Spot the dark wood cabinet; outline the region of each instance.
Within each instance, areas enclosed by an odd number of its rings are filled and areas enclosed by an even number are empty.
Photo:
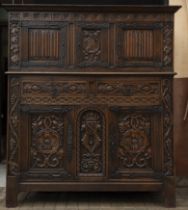
[[[172,98],[173,68],[173,21],[174,13],[179,7],[164,6],[160,7],[145,6],[140,7],[116,6],[48,6],[19,5],[15,6],[6,6],[9,11],[9,39],[8,102],[8,161],[7,184],[7,207],[17,206],[17,193],[24,191],[160,191],[165,193],[165,206],[175,206],[175,182],[173,144],[173,113]]]

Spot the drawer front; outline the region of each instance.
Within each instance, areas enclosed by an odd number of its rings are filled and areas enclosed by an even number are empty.
[[[93,77],[80,77],[76,80],[72,77],[61,77],[24,76],[20,77],[9,77],[9,134],[8,138],[10,159],[9,173],[14,173],[14,162],[19,161],[18,157],[22,160],[20,164],[23,178],[28,180],[32,179],[59,180],[86,180],[87,176],[91,180],[101,180],[107,177],[112,180],[136,177],[147,177],[156,178],[160,176],[160,171],[165,171],[165,173],[172,174],[172,131],[171,92],[172,85],[171,80],[160,80],[160,78],[131,78]],[[127,102],[127,98],[135,101],[135,97],[144,98],[149,102],[138,101],[134,103]],[[150,97],[157,97],[156,103],[151,102]],[[118,104],[117,97],[122,97],[122,103]],[[77,89],[75,84],[81,84],[82,88]],[[114,98],[114,103],[109,99]],[[92,156],[94,151],[97,156]],[[54,84],[58,84],[57,88]],[[129,89],[125,89],[128,85]]]
[[[101,79],[87,78],[78,80],[72,79],[61,79],[57,78],[35,79],[29,78],[31,79],[22,79],[21,84],[21,98],[22,104],[37,104],[60,105],[69,105],[73,104],[77,105],[82,104],[96,104],[119,105],[127,105],[131,106],[142,105],[159,105],[161,101],[161,81],[158,79],[119,79],[121,78],[113,79],[107,79],[103,78]]]

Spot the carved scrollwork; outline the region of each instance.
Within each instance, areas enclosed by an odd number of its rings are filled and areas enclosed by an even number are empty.
[[[166,176],[170,176],[173,175],[173,127],[172,108],[172,84],[171,80],[164,80],[163,83],[163,105],[164,109],[163,116],[163,132],[164,150],[164,173]]]
[[[103,167],[104,162],[103,157],[103,153],[104,147],[103,149],[104,135],[104,123],[103,116],[98,111],[92,110],[87,110],[81,114],[80,119],[79,117],[80,125],[79,130],[80,134],[79,151],[79,157],[80,161],[79,166],[80,164],[79,172],[85,174],[102,174],[104,165]]]
[[[32,119],[32,136],[31,157],[31,167],[34,168],[52,168],[63,167],[64,152],[63,145],[63,135],[64,129],[63,118],[61,115],[59,116],[55,114],[41,114],[38,116],[33,116]]]
[[[120,134],[120,140],[118,152],[118,156],[119,158],[122,162],[123,167],[128,168],[144,168],[150,166],[150,161],[152,157],[151,148],[151,144],[149,138],[150,138],[151,122],[149,117],[144,115],[138,114],[130,114],[132,115],[128,115],[121,120],[118,125]]]
[[[19,105],[20,99],[20,83],[19,79],[14,78],[10,80],[10,87],[9,85],[10,91],[9,110],[9,116],[8,127],[9,131],[8,138],[8,174],[11,175],[18,175],[19,173],[18,155],[19,149],[19,144],[20,132],[19,128],[20,122]]]
[[[9,28],[10,26],[10,64],[14,66],[18,66],[20,61],[20,42],[19,44],[20,40],[20,23],[18,22],[11,22]]]

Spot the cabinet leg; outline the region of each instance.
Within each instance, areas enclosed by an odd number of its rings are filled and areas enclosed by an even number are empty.
[[[170,208],[176,207],[176,184],[175,177],[166,177],[164,183],[164,203],[165,207]]]
[[[7,177],[7,181],[6,196],[6,207],[8,208],[12,208],[17,206],[18,205],[17,201],[18,193],[18,189],[17,178],[15,177]]]

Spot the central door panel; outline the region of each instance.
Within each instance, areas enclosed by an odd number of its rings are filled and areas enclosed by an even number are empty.
[[[104,179],[106,175],[106,158],[105,154],[106,148],[106,118],[104,110],[105,109],[93,107],[87,107],[78,111],[77,114],[77,176],[82,180],[92,180],[90,181]]]

